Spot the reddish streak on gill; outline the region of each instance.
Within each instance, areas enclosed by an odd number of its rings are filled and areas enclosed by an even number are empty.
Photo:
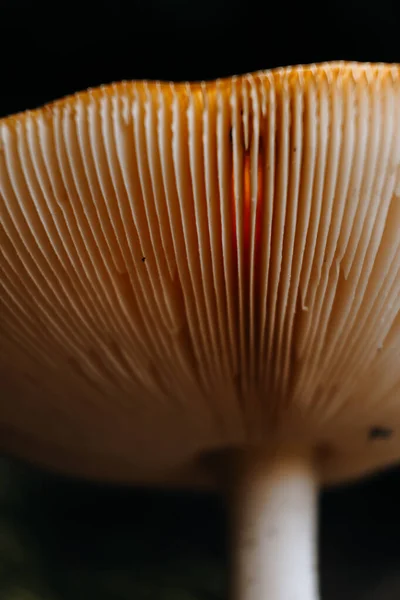
[[[257,158],[257,179],[253,184],[252,179],[252,160],[250,151],[247,150],[244,155],[243,164],[243,209],[242,220],[239,219],[239,223],[242,223],[243,231],[243,248],[245,269],[248,274],[250,267],[250,261],[254,261],[254,270],[257,271],[260,250],[262,219],[262,187],[263,183],[262,160],[262,153],[259,152]],[[233,170],[232,172],[231,202],[232,212],[232,225],[235,255],[237,252],[237,242],[238,238],[237,225],[237,209],[234,188],[234,181],[235,175]],[[253,221],[254,223],[254,245],[251,249],[251,234]],[[252,206],[253,198],[256,203]]]
[[[246,256],[248,255],[250,240],[251,208],[252,189],[251,188],[251,159],[249,151],[246,151],[244,156],[243,173],[243,215],[242,215],[244,251]],[[237,229],[236,225],[237,221],[236,202],[234,188],[235,190],[235,174],[233,169],[232,172],[232,183],[231,192],[232,214],[232,224],[234,237],[237,241]],[[260,171],[259,173],[259,179],[260,177]]]
[[[243,206],[244,214],[243,216],[244,220],[244,250],[246,258],[249,256],[250,234],[251,214],[251,198],[252,194],[251,185],[251,160],[250,153],[247,151],[244,158],[244,208]]]

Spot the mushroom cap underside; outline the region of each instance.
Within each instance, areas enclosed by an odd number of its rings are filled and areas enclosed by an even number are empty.
[[[398,461],[400,452],[400,66],[330,63],[316,66],[287,68],[200,84],[126,82],[81,93],[38,110],[0,120],[0,287],[0,448],[48,466],[78,475],[151,484],[209,484],[202,458],[205,454],[250,446],[299,445],[316,451],[322,482],[338,481]]]

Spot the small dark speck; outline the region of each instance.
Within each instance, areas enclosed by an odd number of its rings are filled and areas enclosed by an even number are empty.
[[[393,435],[393,431],[391,428],[379,426],[374,426],[369,430],[369,434],[368,436],[370,440],[384,440],[388,439]]]
[[[297,147],[294,147],[293,151],[296,152],[297,151]]]
[[[144,257],[142,257],[141,261],[142,259],[142,262],[145,262],[146,258]]]

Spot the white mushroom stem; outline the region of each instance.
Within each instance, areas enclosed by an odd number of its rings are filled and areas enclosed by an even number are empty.
[[[317,572],[317,543],[318,487],[315,474],[310,459],[294,454],[269,457],[249,457],[239,470],[239,476],[236,481],[234,497],[234,525],[233,594],[235,600],[317,600],[319,596]]]

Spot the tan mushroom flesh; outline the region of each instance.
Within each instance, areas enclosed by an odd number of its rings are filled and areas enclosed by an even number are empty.
[[[318,487],[357,476],[400,460],[400,66],[338,63],[276,70],[200,84],[122,83],[82,93],[38,110],[0,120],[0,448],[43,465],[80,476],[150,485],[217,486],[219,481],[232,486],[236,540],[233,580],[238,600],[315,600],[318,596],[315,554]]]

